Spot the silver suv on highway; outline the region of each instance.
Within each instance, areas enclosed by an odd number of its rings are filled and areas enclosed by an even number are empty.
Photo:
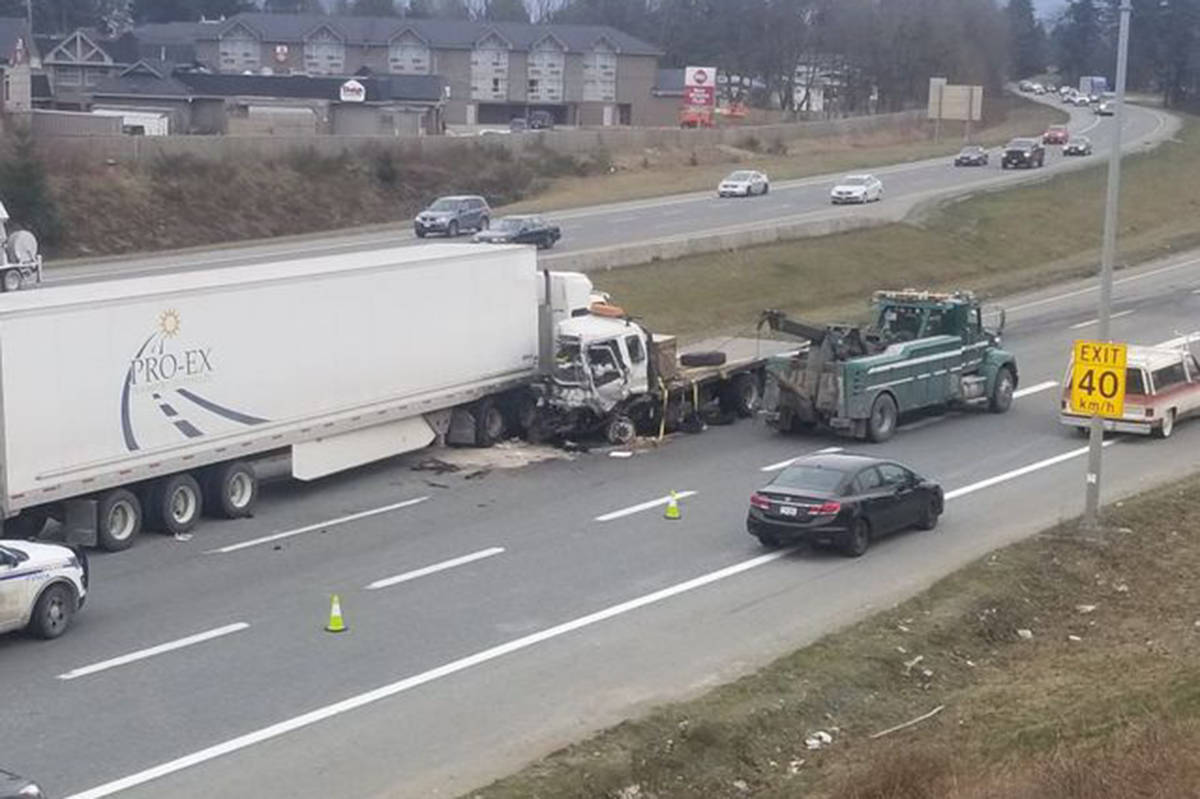
[[[414,218],[414,231],[420,239],[431,233],[440,233],[452,238],[469,231],[477,232],[488,228],[490,219],[490,209],[483,197],[471,195],[465,196],[450,196],[438,198]]]

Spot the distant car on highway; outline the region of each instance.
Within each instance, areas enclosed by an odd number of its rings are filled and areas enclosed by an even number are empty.
[[[1033,83],[1028,80],[1021,80],[1018,85],[1019,90],[1023,92],[1031,92],[1033,89]]]
[[[523,117],[517,117],[510,120],[509,127],[510,132],[523,132],[529,130],[529,125],[528,120]]]
[[[944,507],[944,495],[940,485],[893,461],[841,452],[803,456],[781,471],[771,482],[752,494],[746,523],[748,532],[767,547],[805,542],[815,545],[836,546],[848,557],[858,557],[865,553],[873,539],[915,526],[927,530],[935,528]]]
[[[1093,154],[1093,145],[1090,139],[1085,136],[1077,136],[1069,139],[1063,150],[1063,154],[1069,156],[1084,156]]]
[[[484,243],[501,243],[534,244],[539,249],[549,249],[562,237],[559,226],[548,223],[542,217],[534,215],[504,217],[493,222],[488,229],[475,234],[472,241]]]
[[[546,130],[553,129],[555,125],[555,120],[553,115],[550,111],[544,110],[534,110],[529,113],[528,118],[529,128],[533,130]]]
[[[86,554],[82,550],[51,543],[6,540],[0,542],[0,634],[24,628],[37,637],[48,639],[56,638],[66,631],[74,615],[86,599],[89,572]]]
[[[420,239],[431,233],[440,233],[453,238],[469,230],[484,230],[488,228],[490,216],[490,209],[483,197],[471,195],[440,197],[418,214],[414,220],[414,232]]]
[[[765,195],[769,192],[769,180],[766,174],[757,171],[747,170],[739,170],[732,173],[722,180],[718,186],[718,197]]]
[[[963,148],[954,159],[954,166],[987,166],[989,163],[989,154],[984,147],[977,145],[970,145]]]
[[[1066,125],[1052,125],[1043,133],[1042,140],[1043,144],[1050,145],[1058,145],[1065,144],[1069,138],[1069,132]]]
[[[1076,93],[1072,98],[1073,104],[1080,107],[1084,107],[1089,105],[1091,101],[1088,95],[1080,93]]]
[[[1002,168],[1017,167],[1031,168],[1044,166],[1045,150],[1041,143],[1036,138],[1017,138],[1010,141],[1006,146],[1003,153],[1001,164]]]
[[[0,799],[44,799],[45,795],[37,784],[18,775],[0,768]]]
[[[1098,103],[1095,108],[1095,114],[1098,116],[1113,116],[1115,113],[1115,104],[1111,101],[1104,100]]]
[[[854,174],[847,176],[831,189],[831,200],[832,204],[855,203],[864,203],[881,200],[883,195],[883,184],[878,178],[869,174]]]
[[[1104,430],[1169,438],[1173,432],[1176,422],[1200,413],[1200,362],[1189,350],[1129,345],[1127,351],[1124,409],[1121,419],[1102,419]],[[1090,426],[1090,417],[1071,413],[1069,403],[1073,373],[1073,363],[1069,363],[1063,382],[1063,389],[1060,401],[1060,422],[1086,434]]]

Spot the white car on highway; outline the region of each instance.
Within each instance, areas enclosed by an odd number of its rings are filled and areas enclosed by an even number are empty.
[[[56,638],[67,629],[75,613],[85,601],[88,582],[88,562],[82,550],[51,543],[4,540],[0,542],[0,634],[24,628],[37,637],[48,639]]]
[[[1200,414],[1200,362],[1189,350],[1128,345],[1123,413],[1120,419],[1102,419],[1103,430],[1154,436],[1160,438],[1170,437],[1177,421]],[[1070,396],[1074,367],[1073,360],[1068,366],[1060,399],[1060,422],[1085,434],[1090,426],[1090,417],[1074,413],[1070,408]],[[1100,391],[1102,386],[1095,386],[1092,391]]]
[[[883,183],[876,177],[869,174],[856,174],[847,176],[831,189],[831,200],[832,204],[853,203],[864,203],[881,200],[883,195]]]
[[[747,170],[739,170],[732,173],[722,180],[718,187],[718,197],[764,195],[769,192],[769,180],[766,174],[757,171]]]

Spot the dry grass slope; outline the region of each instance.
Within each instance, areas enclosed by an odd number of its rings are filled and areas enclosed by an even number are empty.
[[[1107,510],[1112,532],[1103,545],[1081,539],[1073,522],[992,554],[940,582],[920,596],[816,643],[695,701],[671,705],[582,742],[471,795],[480,799],[551,797],[558,799],[668,799],[751,796],[846,799],[1171,799],[1200,796],[1200,613],[1195,602],[1194,579],[1200,562],[1200,478],[1190,478]],[[941,706],[946,710],[925,722],[877,740],[870,735]],[[816,729],[832,732],[833,745],[811,752],[803,743]],[[1019,628],[1033,631],[1030,641],[1018,635]]]

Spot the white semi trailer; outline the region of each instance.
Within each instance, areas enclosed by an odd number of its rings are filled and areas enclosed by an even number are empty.
[[[292,477],[306,481],[428,446],[436,441],[487,446],[510,432],[558,435],[598,434],[625,444],[639,428],[660,432],[682,426],[708,405],[746,416],[757,406],[764,358],[744,343],[738,355],[713,352],[677,357],[671,339],[654,336],[593,294],[591,281],[583,274],[538,271],[534,247],[435,244],[243,266],[53,286],[0,294],[0,510],[5,526],[0,537],[35,535],[54,517],[70,542],[117,550],[129,547],[143,528],[178,534],[192,529],[203,515],[232,518],[250,515],[258,495],[258,459],[288,460]]]

